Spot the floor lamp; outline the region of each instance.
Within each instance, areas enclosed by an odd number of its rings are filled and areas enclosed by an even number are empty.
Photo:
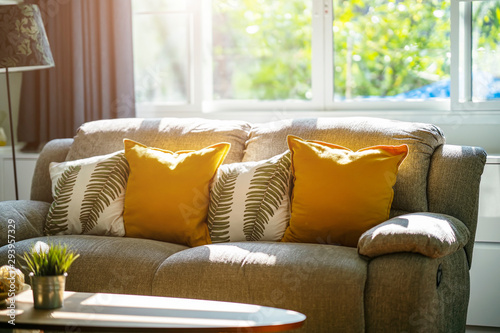
[[[0,73],[5,73],[6,79],[8,104],[9,110],[10,135],[12,150],[14,177],[16,200],[19,200],[16,163],[14,134],[9,75],[10,72],[26,71],[53,67],[54,63],[39,8],[35,5],[0,5]]]

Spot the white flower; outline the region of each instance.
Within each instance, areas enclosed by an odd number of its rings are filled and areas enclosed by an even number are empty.
[[[40,241],[38,241],[34,246],[33,250],[37,253],[39,254],[42,253],[48,253],[50,246],[44,242]]]

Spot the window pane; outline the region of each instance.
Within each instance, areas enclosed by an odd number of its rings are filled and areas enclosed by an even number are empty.
[[[473,100],[478,101],[482,101],[500,99],[500,5],[500,1],[485,1],[483,2],[473,2],[473,21],[472,42],[473,90]]]
[[[179,1],[147,1],[139,0],[133,2],[134,13],[133,20],[134,64],[136,102],[179,103],[189,103],[190,54],[191,14],[183,11],[185,6],[179,5]]]
[[[311,41],[312,37],[311,10],[312,1],[296,0],[252,1],[236,0],[213,0],[213,14],[212,18],[213,34],[213,96],[215,100],[230,99],[287,100],[285,99],[308,100],[312,99],[311,84]]]
[[[334,0],[334,78],[335,87],[334,95],[336,100],[391,99],[416,99],[449,98],[450,39],[450,2],[438,0],[405,0],[401,1],[373,0]]]

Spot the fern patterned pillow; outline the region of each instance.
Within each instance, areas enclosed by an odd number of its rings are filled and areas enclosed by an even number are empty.
[[[243,241],[278,241],[282,238],[289,221],[290,213],[291,156],[289,151],[264,161],[227,164],[220,166],[215,178],[211,185],[210,202],[208,216],[208,225],[212,243]]]
[[[129,173],[129,165],[122,151],[106,155],[73,161],[50,164],[50,174],[52,182],[52,192],[54,200],[49,210],[44,230],[46,235],[69,234],[84,234],[95,235],[124,236],[123,212],[125,191]]]

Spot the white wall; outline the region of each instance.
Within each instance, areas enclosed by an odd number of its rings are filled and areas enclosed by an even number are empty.
[[[459,126],[441,125],[441,127],[446,136],[448,143],[460,145],[470,145],[483,147],[489,155],[500,155],[500,124],[474,124],[470,125],[466,124]]]
[[[15,140],[17,140],[16,134],[17,129],[18,113],[20,98],[21,87],[22,79],[22,73],[19,72],[9,73],[11,97],[13,117]],[[7,137],[7,144],[10,145],[10,131],[9,126],[8,107],[7,88],[6,81],[6,77],[5,73],[0,74],[0,127],[3,127]]]

